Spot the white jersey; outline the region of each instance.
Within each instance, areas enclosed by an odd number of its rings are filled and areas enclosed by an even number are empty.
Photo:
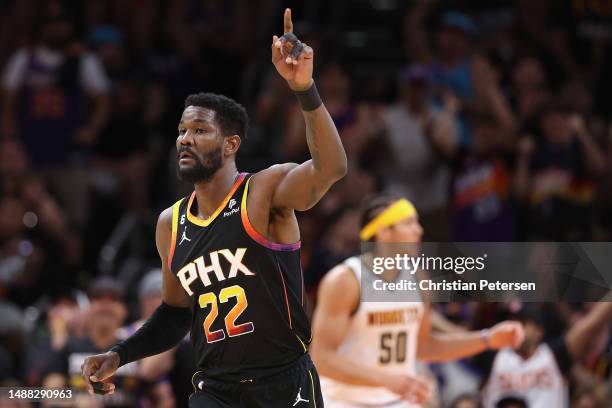
[[[505,397],[512,396],[525,399],[529,408],[568,408],[568,389],[551,348],[545,343],[541,343],[531,357],[525,360],[513,350],[509,348],[500,350],[495,357],[491,373],[484,392],[483,399],[485,408],[494,408],[499,400]]]
[[[416,374],[416,358],[418,335],[424,309],[423,302],[360,302],[359,307],[352,317],[346,337],[337,351],[357,363],[399,374]],[[414,407],[398,395],[383,387],[356,386],[343,383],[322,376],[321,386],[326,406],[332,407],[373,406],[384,405],[388,407]],[[357,279],[361,284],[361,273],[372,273],[363,266],[359,257],[351,257],[344,262],[354,273]],[[401,276],[397,279],[415,279],[410,276]]]

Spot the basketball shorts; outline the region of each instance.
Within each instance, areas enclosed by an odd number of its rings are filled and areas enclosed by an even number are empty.
[[[189,408],[272,408],[277,407],[320,408],[324,406],[320,388],[319,377],[309,355],[305,353],[294,365],[280,373],[267,377],[247,379],[236,382],[221,381],[208,378],[198,372],[193,378],[194,393],[189,398]]]

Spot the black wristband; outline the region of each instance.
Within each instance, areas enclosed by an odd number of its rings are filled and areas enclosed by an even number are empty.
[[[295,94],[301,106],[304,111],[312,111],[318,108],[322,103],[318,90],[315,83],[313,82],[312,86],[306,90],[302,91],[294,91],[294,95]]]

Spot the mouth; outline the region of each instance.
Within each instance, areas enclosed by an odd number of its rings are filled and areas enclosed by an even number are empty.
[[[194,156],[186,151],[184,151],[179,154],[179,163],[187,161],[192,161],[194,160]]]

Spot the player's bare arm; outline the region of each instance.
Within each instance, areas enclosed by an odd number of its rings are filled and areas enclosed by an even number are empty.
[[[320,102],[317,107],[308,105],[318,97],[312,76],[314,52],[307,44],[301,43],[293,33],[293,26],[291,18],[291,11],[287,9],[284,15],[284,34],[281,38],[274,36],[272,42],[272,61],[280,75],[287,81],[288,85],[298,96],[301,101],[306,128],[306,137],[312,159],[301,164],[287,163],[273,166],[257,174],[252,183],[260,190],[264,190],[269,198],[269,208],[282,214],[294,210],[304,211],[315,205],[332,185],[347,173],[347,158],[336,128],[325,106]]]
[[[189,300],[177,279],[171,272],[168,266],[168,260],[172,237],[171,223],[172,215],[172,208],[168,208],[161,213],[157,223],[156,232],[156,244],[162,263],[163,276],[162,297],[162,304],[148,321],[133,335],[125,343],[147,337],[154,339],[163,339],[165,336],[151,336],[148,332],[153,333],[157,330],[165,330],[165,325],[160,324],[159,314],[169,308],[176,318],[190,316]],[[109,352],[88,357],[83,364],[82,372],[89,393],[109,394],[114,392],[115,384],[104,382],[113,375],[119,367],[131,361],[162,352],[175,346],[187,332],[188,326],[180,323],[176,328],[176,335],[154,347],[149,350],[142,349],[142,353],[127,357],[121,356],[122,352],[113,348]]]
[[[587,314],[575,323],[571,327],[566,334],[564,340],[569,354],[573,360],[577,361],[584,357],[592,346],[601,331],[607,327],[612,319],[612,302],[608,301],[602,301],[594,304]]]
[[[419,403],[429,400],[431,387],[427,381],[417,377],[406,375],[391,375],[376,368],[353,361],[337,351],[344,339],[349,327],[352,315],[359,305],[360,295],[359,284],[350,269],[344,265],[339,265],[330,271],[323,279],[319,287],[317,308],[313,320],[313,341],[311,345],[311,354],[321,374],[341,382],[354,385],[385,387],[409,400]]]
[[[507,347],[518,348],[524,339],[523,327],[520,323],[512,321],[499,322],[489,330],[447,333],[435,333],[431,331],[430,305],[426,303],[425,310],[419,331],[417,358],[426,361],[449,361],[477,354],[489,349],[496,350]]]

